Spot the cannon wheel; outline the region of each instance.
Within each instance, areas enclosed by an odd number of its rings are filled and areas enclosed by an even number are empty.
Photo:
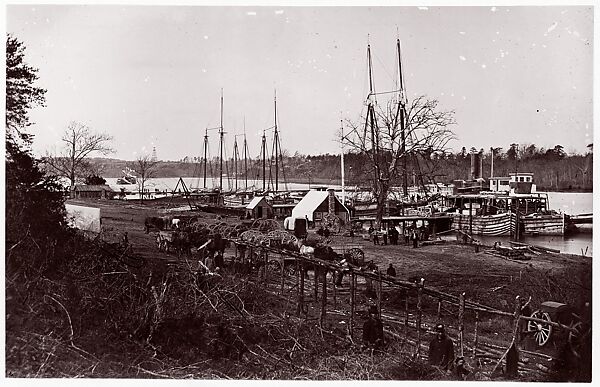
[[[542,347],[547,344],[553,331],[553,327],[551,325],[533,321],[527,321],[527,331],[533,332],[533,336],[538,346]],[[550,322],[552,321],[549,314],[547,312],[543,312],[539,310],[535,310],[530,317],[545,320]]]

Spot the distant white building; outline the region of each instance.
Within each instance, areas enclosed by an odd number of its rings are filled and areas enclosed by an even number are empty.
[[[521,193],[532,193],[536,192],[536,187],[533,181],[533,173],[525,172],[521,172],[517,173],[509,173],[509,177],[492,177],[489,179],[490,187],[490,191],[495,192],[509,192],[514,193],[515,187],[517,190],[526,191]]]
[[[508,177],[490,177],[489,180],[490,187],[490,191],[495,192],[508,192],[510,189],[510,184],[509,186],[510,178]]]

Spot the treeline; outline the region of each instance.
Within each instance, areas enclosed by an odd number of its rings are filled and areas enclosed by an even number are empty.
[[[407,158],[407,180],[409,185],[434,182],[439,183],[449,183],[455,180],[469,180],[471,176],[471,153],[479,153],[482,158],[482,177],[488,179],[492,171],[492,153],[493,155],[493,177],[507,177],[516,171],[533,173],[538,189],[555,191],[566,190],[591,191],[593,186],[593,150],[591,144],[586,153],[568,155],[560,145],[547,149],[541,148],[531,145],[518,147],[513,143],[505,152],[502,148],[492,148],[488,151],[463,148],[459,153],[442,153],[420,154]],[[325,154],[319,155],[304,155],[297,152],[293,155],[283,155],[283,168],[279,174],[281,179],[285,178],[288,182],[325,183],[339,184],[341,180],[341,162],[340,155]],[[191,160],[159,162],[155,177],[200,177],[204,174],[202,159]],[[345,156],[345,180],[348,185],[366,185],[371,171],[366,170],[365,156],[348,152]],[[98,158],[92,161],[97,164],[103,177],[120,177],[127,164],[124,160]],[[249,169],[248,178],[262,178],[262,163],[257,160],[250,160],[247,164]],[[214,159],[207,164],[207,175],[218,176],[218,161]],[[233,175],[234,169],[233,160],[229,159],[223,166],[224,174]],[[238,162],[238,175],[244,176],[243,160]],[[266,164],[266,173],[268,178],[270,164],[269,160]],[[401,185],[401,177],[397,175],[395,184]]]

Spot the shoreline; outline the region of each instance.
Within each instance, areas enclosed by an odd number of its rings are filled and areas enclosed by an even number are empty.
[[[308,184],[317,186],[322,185],[333,185],[337,186],[341,185],[340,179],[317,178],[295,178],[288,181],[286,183],[295,184]],[[593,193],[593,189],[561,188],[554,188],[539,186],[537,188],[538,192],[572,193]],[[185,175],[179,176],[158,176],[151,179],[169,179],[188,178],[186,179],[195,178],[200,178],[192,175],[189,176]],[[106,176],[105,179],[116,179],[122,176]],[[348,188],[357,186],[353,183],[347,183],[346,185]]]

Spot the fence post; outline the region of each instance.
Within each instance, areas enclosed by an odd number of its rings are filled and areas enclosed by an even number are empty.
[[[352,339],[353,336],[354,324],[354,320],[355,298],[355,275],[352,271],[350,281],[351,279],[350,286],[350,313],[349,330],[349,334]]]
[[[264,248],[263,250],[263,269],[264,267],[263,274],[263,280],[265,285],[265,289],[269,287],[268,278],[268,253]]]
[[[318,293],[319,277],[321,269],[320,265],[316,265],[316,264],[312,267],[314,267],[314,301],[317,302],[318,302]]]
[[[420,355],[421,333],[421,329],[422,309],[422,298],[424,283],[424,278],[421,278],[419,283],[417,285],[417,325],[416,323],[417,331],[416,349],[415,356],[418,359]]]
[[[285,259],[283,254],[280,254],[281,258],[280,263],[281,261],[281,292],[282,296],[284,294],[285,282]]]
[[[459,296],[459,308],[458,315],[459,323],[458,321],[459,339],[459,352],[461,357],[465,356],[464,355],[464,320],[465,298],[465,292],[461,292]]]
[[[299,259],[296,260],[297,268],[297,275],[299,279],[298,290],[297,312],[297,316],[300,316],[301,311],[303,310],[303,306],[304,300],[303,301],[304,289],[304,270],[301,264]]]
[[[520,337],[520,321],[521,309],[520,296],[516,296],[515,301],[515,308],[513,321],[515,325],[514,338],[515,342],[518,344]]]
[[[405,301],[405,310],[404,329],[404,333],[405,339],[407,338],[408,334],[409,314],[409,298],[408,289],[404,289]]]
[[[337,272],[335,270],[333,273],[332,280],[333,296],[334,308],[338,307],[337,306],[337,298],[336,281],[336,276]]]
[[[479,317],[479,313],[477,310],[475,313],[475,317],[474,336],[474,340],[473,344],[472,357],[475,359],[477,355],[476,352],[478,341],[478,331]]]
[[[381,304],[382,290],[381,271],[378,271],[378,278],[377,297],[377,302],[378,316],[380,320],[381,318]]]
[[[325,268],[323,268],[322,290],[321,305],[320,324],[321,328],[323,328],[323,324],[326,316],[327,294],[327,283],[326,278],[327,272]]]
[[[502,361],[506,358],[506,375],[512,377],[518,375],[518,343],[517,339],[519,334],[519,318],[521,310],[520,297],[517,295],[515,299],[515,310],[513,316],[513,336],[510,344],[508,348],[501,357],[493,368],[490,374],[494,374],[497,368],[501,365]]]

